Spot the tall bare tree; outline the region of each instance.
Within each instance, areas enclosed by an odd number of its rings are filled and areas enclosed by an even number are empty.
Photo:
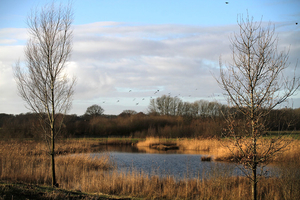
[[[36,9],[27,18],[28,31],[30,36],[25,48],[26,63],[22,64],[18,62],[15,67],[14,71],[19,93],[22,98],[27,104],[27,108],[34,112],[39,114],[42,129],[43,129],[45,138],[49,147],[49,153],[51,158],[52,186],[58,186],[55,174],[55,138],[60,131],[64,114],[70,109],[72,101],[72,97],[74,90],[75,78],[69,79],[65,71],[66,63],[70,57],[72,48],[72,31],[71,26],[73,19],[73,13],[71,3],[66,6],[60,5],[58,6],[54,3],[43,6],[40,10]]]
[[[270,24],[264,27],[262,26],[262,22],[255,22],[247,15],[246,19],[242,17],[238,18],[239,32],[234,34],[231,38],[232,62],[225,66],[220,62],[220,77],[217,81],[226,94],[230,105],[234,107],[235,114],[239,115],[239,118],[244,115],[243,120],[239,120],[232,115],[227,118],[229,126],[226,130],[226,134],[232,139],[233,145],[228,147],[233,155],[234,160],[244,165],[244,170],[247,176],[252,181],[252,199],[257,199],[257,191],[258,173],[257,168],[264,165],[277,153],[284,149],[288,143],[285,142],[282,137],[275,138],[268,140],[260,140],[260,137],[265,133],[266,125],[265,118],[274,107],[284,102],[293,95],[300,85],[299,78],[294,74],[292,78],[284,77],[283,71],[289,67],[287,51],[278,52],[277,47],[277,43],[278,39],[275,35],[275,28]],[[246,168],[251,170],[245,170]]]

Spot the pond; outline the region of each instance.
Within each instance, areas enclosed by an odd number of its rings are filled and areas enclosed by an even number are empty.
[[[111,146],[107,145],[98,153],[92,153],[91,156],[94,157],[101,156],[108,153],[110,157],[116,165],[118,171],[123,172],[130,173],[133,171],[151,176],[156,175],[160,177],[164,177],[171,176],[178,180],[196,178],[200,179],[205,178],[215,178],[219,176],[239,176],[244,174],[241,170],[242,166],[233,163],[209,161],[201,161],[201,157],[208,156],[200,152],[195,151],[186,152],[178,150],[161,151],[150,149],[145,149],[141,150],[133,146]],[[268,171],[268,175],[271,175],[271,167],[267,167]]]

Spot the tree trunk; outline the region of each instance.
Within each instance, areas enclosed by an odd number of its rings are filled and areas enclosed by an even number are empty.
[[[252,146],[253,150],[252,152],[253,156],[252,165],[252,200],[256,200],[257,198],[257,160],[256,162],[257,156],[257,145],[256,124],[252,117],[252,132],[253,142]],[[252,115],[253,117],[253,114]]]
[[[252,173],[252,200],[256,200],[257,198],[257,182],[256,177],[257,179],[256,174],[257,169],[256,164],[254,168],[253,166]]]
[[[54,136],[54,132],[52,129],[51,133],[52,131],[51,142],[51,162],[52,178],[52,186],[54,187],[58,187],[58,185],[56,181],[55,168],[55,143]]]
[[[58,187],[58,185],[56,181],[55,168],[55,134],[55,106],[54,101],[55,103],[54,88],[54,78],[51,74],[51,102],[52,110],[50,124],[51,122],[51,143],[52,141],[51,148],[51,158],[52,176],[52,186],[54,187]],[[50,62],[49,61],[48,65],[51,66]]]

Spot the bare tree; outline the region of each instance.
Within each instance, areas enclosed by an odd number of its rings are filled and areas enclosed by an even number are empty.
[[[103,114],[104,113],[104,109],[100,106],[95,104],[87,108],[86,113],[85,111],[85,115],[92,116],[99,116]]]
[[[73,19],[73,13],[71,4],[64,6],[61,5],[57,6],[53,3],[44,6],[41,10],[35,9],[28,17],[27,22],[30,38],[27,43],[25,49],[25,53],[26,61],[24,65],[18,62],[15,67],[14,71],[19,93],[22,98],[27,104],[27,108],[34,112],[39,114],[42,129],[43,129],[45,138],[49,147],[49,153],[51,158],[52,182],[52,186],[58,186],[55,175],[55,139],[60,130],[63,120],[64,114],[70,109],[72,101],[72,97],[74,90],[75,78],[69,79],[65,71],[66,63],[70,57],[72,48],[72,33],[71,26]]]
[[[152,99],[150,100],[150,104],[148,107],[149,113],[158,113],[161,115],[170,115],[174,116],[179,115],[181,114],[179,109],[179,105],[183,102],[177,97],[172,97],[168,95],[163,95],[160,97],[155,98],[157,99]]]
[[[238,20],[240,31],[231,36],[232,62],[224,67],[220,59],[220,78],[218,82],[226,94],[230,105],[234,107],[234,115],[229,115],[227,121],[229,125],[226,131],[227,136],[232,139],[233,145],[228,147],[232,153],[234,161],[241,163],[245,167],[243,170],[252,183],[252,200],[257,198],[258,167],[263,166],[279,152],[283,150],[288,144],[282,137],[274,138],[267,140],[260,140],[260,137],[265,133],[266,127],[266,123],[265,118],[274,107],[284,102],[293,95],[300,85],[299,77],[294,76],[290,79],[283,74],[284,70],[288,68],[288,53],[283,51],[278,53],[277,46],[277,38],[275,35],[275,28],[270,24],[264,28],[261,22],[255,22],[248,15],[246,18],[240,17]],[[239,119],[235,118],[239,115]]]

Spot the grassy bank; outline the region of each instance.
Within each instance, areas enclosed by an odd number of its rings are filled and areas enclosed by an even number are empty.
[[[57,143],[57,155],[56,162],[57,180],[61,190],[78,191],[89,193],[104,194],[123,196],[132,196],[147,199],[243,199],[250,199],[251,194],[249,181],[243,177],[232,177],[231,174],[221,169],[215,168],[208,172],[202,171],[210,176],[206,179],[188,179],[177,181],[171,176],[164,178],[160,178],[155,175],[147,175],[143,172],[133,170],[133,172],[118,172],[108,154],[96,159],[84,155],[80,156],[69,156],[70,153],[79,153],[96,152],[99,148],[105,142],[98,139],[74,139],[70,140],[62,140]],[[0,141],[0,179],[16,183],[22,182],[43,187],[51,184],[50,163],[50,159],[46,152],[47,148],[43,143],[32,141]],[[290,149],[283,154],[284,159],[291,158],[282,163],[282,167],[278,168],[279,177],[275,178],[262,178],[258,184],[259,190],[259,199],[296,199],[300,196],[299,151],[300,153],[299,141],[295,140]],[[193,150],[201,150],[212,154],[220,151],[223,146],[213,139],[201,140],[179,139],[170,141],[164,139],[163,142],[174,142],[182,148]],[[150,139],[141,142],[136,146],[143,146],[143,144],[150,143]],[[9,191],[9,188],[5,186],[3,190]],[[289,166],[289,170],[286,170],[285,164]],[[1,193],[2,197],[7,193]],[[62,194],[53,194],[53,196]],[[153,141],[158,139],[152,138]]]
[[[7,199],[8,200],[24,200],[28,199],[33,200],[64,200],[68,199],[79,200],[83,199],[88,200],[133,200],[136,198],[122,197],[118,197],[110,195],[93,194],[63,189],[40,185],[21,183],[22,182],[16,183],[8,182],[4,181],[0,181],[0,199],[3,200]]]

